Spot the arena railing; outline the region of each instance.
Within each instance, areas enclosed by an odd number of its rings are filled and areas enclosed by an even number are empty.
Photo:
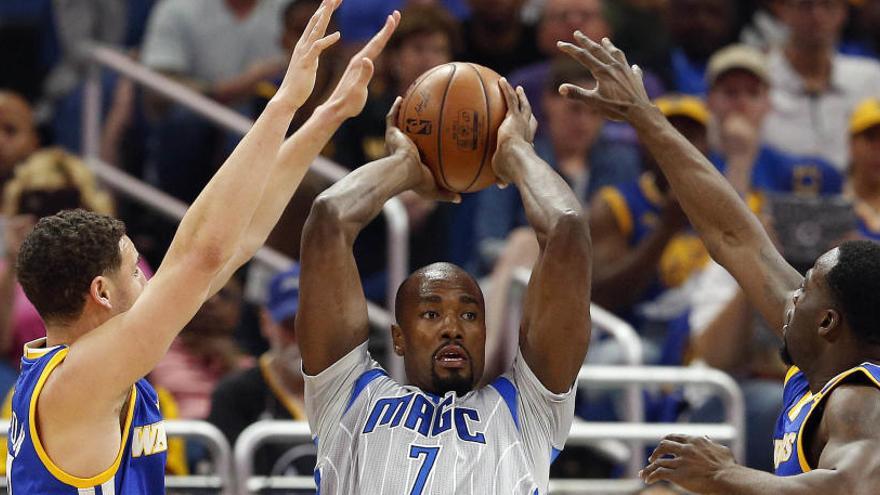
[[[253,476],[253,464],[256,451],[263,445],[271,443],[307,443],[312,441],[308,423],[303,421],[264,420],[248,426],[240,435],[234,447],[234,456],[239,495],[274,492],[287,494],[292,490],[315,490],[315,483],[312,475],[290,476]],[[645,423],[607,423],[578,421],[573,424],[565,446],[588,446],[604,440],[618,440],[631,443],[657,442],[670,433],[677,433],[698,436],[707,435],[716,440],[735,444],[739,435],[734,426],[727,424]],[[573,493],[590,494],[633,493],[644,485],[636,478],[619,479],[550,479],[550,494]],[[636,459],[641,463],[643,455],[635,454]],[[653,368],[647,368],[645,374],[653,372]]]
[[[183,217],[188,205],[128,174],[101,161],[98,154],[101,146],[102,112],[101,75],[102,69],[110,70],[194,112],[227,131],[243,135],[252,127],[253,121],[180,83],[148,68],[113,48],[97,44],[92,44],[83,48],[91,64],[84,89],[82,147],[84,157],[100,179],[121,194],[177,222]],[[388,244],[388,271],[387,310],[368,302],[370,321],[378,328],[388,329],[393,321],[392,316],[396,289],[407,275],[409,259],[408,246],[409,227],[406,209],[398,198],[393,198],[383,205],[382,212],[386,220]],[[318,157],[309,168],[325,179],[335,182],[347,174],[347,169],[323,157]],[[257,254],[255,260],[276,272],[291,266],[292,260],[276,251],[264,246]],[[401,359],[388,352],[388,370],[391,375],[402,380],[404,372]],[[390,331],[385,332],[387,349],[392,348]]]
[[[222,432],[213,425],[204,421],[186,420],[165,420],[164,424],[166,433],[169,438],[176,437],[195,442],[205,447],[215,472],[209,475],[166,476],[166,490],[195,491],[228,495],[235,495],[237,489],[231,448]],[[0,437],[8,438],[9,420],[2,420],[0,424]],[[7,481],[4,476],[0,482],[5,490]]]

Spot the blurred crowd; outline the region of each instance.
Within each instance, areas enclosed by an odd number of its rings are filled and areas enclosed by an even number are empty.
[[[593,300],[633,326],[643,340],[645,364],[712,366],[734,375],[744,391],[747,408],[747,465],[772,471],[771,435],[781,403],[784,368],[777,351],[779,344],[727,272],[712,262],[651,157],[642,151],[631,127],[604,120],[587,105],[562,98],[556,90],[564,81],[590,88],[593,76],[556,49],[557,40],[572,41],[575,29],[596,40],[608,37],[645,71],[646,88],[660,110],[722,172],[762,221],[793,265],[807,267],[819,253],[843,239],[862,237],[880,241],[880,0],[345,0],[334,20],[344,42],[323,55],[314,93],[291,125],[294,130],[329,93],[351,53],[380,27],[389,11],[402,8],[403,20],[380,61],[364,113],[346,123],[322,154],[350,170],[384,156],[384,118],[392,102],[425,70],[456,59],[488,66],[525,89],[540,124],[535,149],[567,181],[589,210],[594,250]],[[102,99],[99,159],[183,201],[191,202],[240,137],[108,70],[93,72],[86,54],[91,43],[109,45],[147,67],[249,117],[257,116],[276,89],[296,41],[321,0],[8,0],[0,4],[0,219],[0,393],[13,384],[23,344],[43,335],[42,323],[15,280],[13,268],[21,241],[37,219],[66,208],[84,208],[121,217],[142,254],[145,273],[160,263],[174,226],[150,210],[103,188],[81,157],[84,84],[90,73],[98,77]],[[248,424],[263,418],[303,419],[302,385],[294,324],[298,294],[297,267],[266,281],[241,273],[201,309],[150,377],[162,392],[165,417],[208,419],[233,441]],[[461,205],[439,204],[405,193],[401,198],[409,215],[411,268],[442,260],[455,262],[484,279],[487,295],[488,349],[499,371],[513,356],[515,339],[501,338],[516,322],[517,270],[531,267],[539,251],[516,190],[492,188],[464,196]],[[717,421],[724,417],[720,402],[696,389],[674,389],[650,394],[645,417],[653,421]],[[387,291],[386,227],[380,218],[360,236],[354,248],[367,297],[382,305]],[[288,208],[268,244],[297,259],[300,233],[312,199],[329,183],[312,172]],[[582,452],[554,465],[558,475],[611,474],[616,468],[598,452]],[[587,419],[616,420],[621,414],[614,394],[588,392],[579,398],[578,414]],[[287,458],[283,450],[261,453],[257,471],[282,473],[297,469],[298,458]],[[599,339],[590,347],[589,363],[619,363],[622,352],[613,341]],[[199,450],[179,444],[168,470],[179,473],[198,470]],[[261,298],[245,298],[246,286],[255,284]]]

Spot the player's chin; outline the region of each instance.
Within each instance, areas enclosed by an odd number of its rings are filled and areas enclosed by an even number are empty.
[[[455,391],[458,395],[462,395],[470,391],[473,387],[473,374],[470,368],[455,368],[451,369],[435,366],[433,379],[434,383],[434,387],[440,394],[444,394],[450,391]]]

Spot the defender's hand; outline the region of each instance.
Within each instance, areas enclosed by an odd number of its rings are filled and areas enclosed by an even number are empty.
[[[424,198],[429,199],[449,202],[460,203],[461,199],[460,194],[455,193],[439,188],[431,170],[421,162],[419,152],[412,140],[403,133],[396,125],[398,116],[403,99],[399,95],[386,116],[385,146],[387,154],[403,157],[403,166],[407,166],[410,188]]]
[[[365,106],[368,94],[368,86],[372,78],[374,70],[373,62],[379,56],[399,24],[400,13],[395,11],[387,17],[385,25],[364,47],[351,58],[338,84],[325,105],[333,109],[335,114],[343,120],[358,115]]]
[[[660,481],[669,481],[689,491],[697,493],[721,493],[724,487],[719,486],[719,474],[727,470],[738,468],[731,452],[727,447],[713,442],[706,437],[693,437],[682,435],[668,435],[661,442],[650,457],[648,466],[640,472],[640,476],[646,483],[651,484]]]
[[[596,87],[592,89],[582,88],[573,84],[564,84],[558,89],[561,95],[582,101],[597,109],[607,118],[620,121],[629,119],[634,108],[650,107],[651,103],[644,86],[642,70],[637,66],[629,66],[624,53],[616,47],[605,37],[600,45],[592,40],[577,30],[574,34],[576,44],[557,42],[558,48],[589,69],[597,82]]]
[[[532,113],[531,106],[522,87],[517,87],[515,91],[505,78],[500,78],[499,84],[507,106],[507,114],[498,130],[497,147],[492,162],[493,170],[502,187],[512,181],[512,172],[508,167],[513,161],[507,159],[506,155],[512,146],[519,144],[532,144],[537,127],[537,122]]]
[[[337,42],[340,38],[340,32],[335,32],[325,37],[325,33],[333,13],[342,0],[324,0],[311,18],[295,47],[286,73],[277,93],[277,97],[297,109],[302,106],[311,94],[314,88],[320,55],[325,50]]]

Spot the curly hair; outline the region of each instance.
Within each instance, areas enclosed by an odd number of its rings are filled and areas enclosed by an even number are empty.
[[[125,233],[125,225],[120,221],[105,215],[78,209],[62,211],[58,214],[41,218],[22,244],[16,267],[17,277],[26,295],[45,321],[65,321],[76,317],[81,314],[92,281],[95,277],[118,269],[121,264],[120,240]]]
[[[825,276],[834,298],[841,307],[844,319],[848,320],[850,328],[863,343],[871,345],[880,345],[880,244],[864,240],[846,242],[840,245],[837,263]]]

